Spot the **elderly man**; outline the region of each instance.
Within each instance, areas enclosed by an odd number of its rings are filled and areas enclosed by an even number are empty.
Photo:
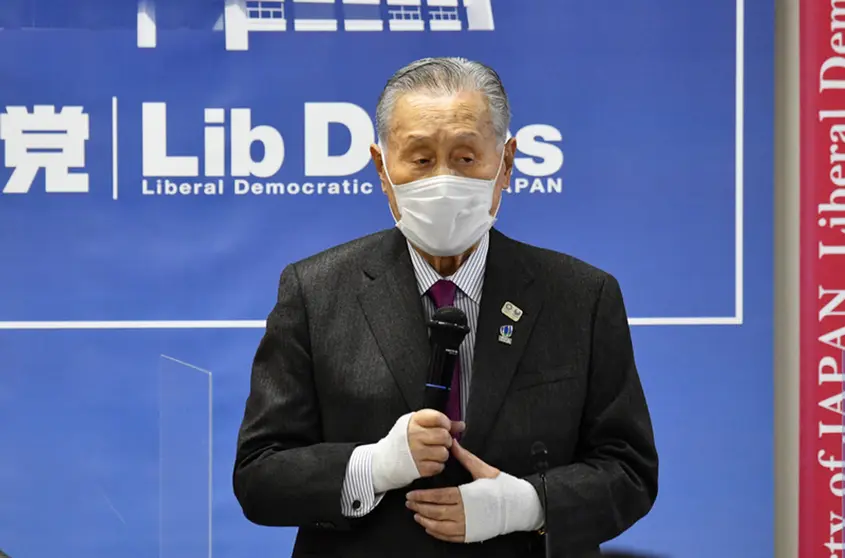
[[[277,300],[253,363],[251,388],[238,441],[233,487],[247,519],[262,525],[300,527],[292,556],[418,558],[445,556],[491,558],[543,556],[546,531],[552,556],[597,557],[599,545],[623,532],[649,511],[656,497],[658,463],[648,409],[637,372],[620,286],[611,275],[566,255],[516,242],[492,228],[511,175],[517,143],[508,138],[509,102],[497,73],[483,65],[460,58],[417,60],[390,78],[377,105],[378,144],[370,150],[397,226],[333,248],[285,268],[281,275]],[[422,408],[428,367],[427,319],[441,306],[456,306],[465,312],[471,329],[461,348],[445,412]],[[548,447],[546,489],[532,466],[531,447],[540,440]]]

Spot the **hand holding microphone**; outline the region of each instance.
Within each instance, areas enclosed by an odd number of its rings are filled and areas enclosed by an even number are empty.
[[[429,477],[434,476],[442,472],[449,457],[453,441],[453,437],[464,430],[464,422],[453,422],[441,412],[429,409],[424,409],[412,414],[408,426],[408,445],[420,477]]]
[[[464,423],[451,421],[441,412],[429,408],[401,416],[387,435],[376,444],[373,452],[372,463],[373,488],[377,494],[404,487],[420,478],[434,476],[442,472],[449,457],[454,435],[464,430]]]

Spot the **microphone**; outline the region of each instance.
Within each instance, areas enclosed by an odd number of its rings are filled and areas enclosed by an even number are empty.
[[[458,349],[470,329],[467,324],[467,317],[463,311],[455,307],[442,307],[436,311],[428,324],[430,336],[431,350],[428,381],[425,386],[424,407],[444,412],[451,388],[452,380],[456,362],[459,354]]]
[[[542,492],[543,518],[544,525],[541,531],[544,537],[545,547],[545,558],[551,558],[551,553],[550,536],[548,526],[548,513],[547,509],[548,503],[547,496],[546,473],[549,467],[548,460],[548,451],[545,445],[542,441],[537,441],[532,444],[531,451],[531,458],[534,470],[540,476]]]

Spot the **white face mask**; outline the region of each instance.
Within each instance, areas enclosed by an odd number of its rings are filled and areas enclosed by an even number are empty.
[[[490,214],[495,187],[503,164],[504,148],[497,173],[493,179],[487,180],[448,175],[438,175],[395,186],[390,178],[387,169],[385,150],[381,148],[385,173],[394,193],[401,219],[395,223],[397,227],[411,243],[432,256],[455,256],[465,252],[483,237],[497,219]]]

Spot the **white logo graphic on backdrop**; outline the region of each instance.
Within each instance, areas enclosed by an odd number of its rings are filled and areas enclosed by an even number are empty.
[[[36,105],[31,113],[25,106],[9,106],[0,116],[0,139],[3,143],[5,167],[14,170],[2,190],[3,194],[25,194],[29,192],[39,170],[45,170],[45,190],[49,193],[86,193],[90,190],[88,173],[81,172],[71,173],[70,168],[81,169],[85,164],[85,144],[89,137],[89,118],[79,106],[64,107],[58,112],[55,106]]]
[[[279,130],[270,125],[253,123],[251,108],[205,108],[204,113],[204,146],[201,154],[173,154],[168,152],[167,139],[168,117],[166,103],[144,103],[142,109],[143,134],[142,149],[142,194],[147,195],[256,195],[305,194],[352,195],[373,193],[373,184],[353,177],[369,164],[368,147],[374,142],[374,131],[371,119],[364,109],[351,103],[306,103],[304,113],[305,126],[304,149],[304,180],[296,182],[264,181],[280,172],[286,160],[285,140]],[[329,151],[329,125],[343,125],[353,139],[346,153],[332,156]],[[261,145],[263,154],[258,160],[252,157],[252,148],[256,143]],[[318,177],[325,180],[311,180]]]
[[[491,31],[495,29],[491,0],[226,0],[224,10],[214,27],[218,31],[225,30],[226,50],[248,50],[250,32],[315,31],[381,32],[385,30],[401,32],[426,31]],[[152,48],[156,46],[155,0],[140,0],[137,22],[138,48]]]

